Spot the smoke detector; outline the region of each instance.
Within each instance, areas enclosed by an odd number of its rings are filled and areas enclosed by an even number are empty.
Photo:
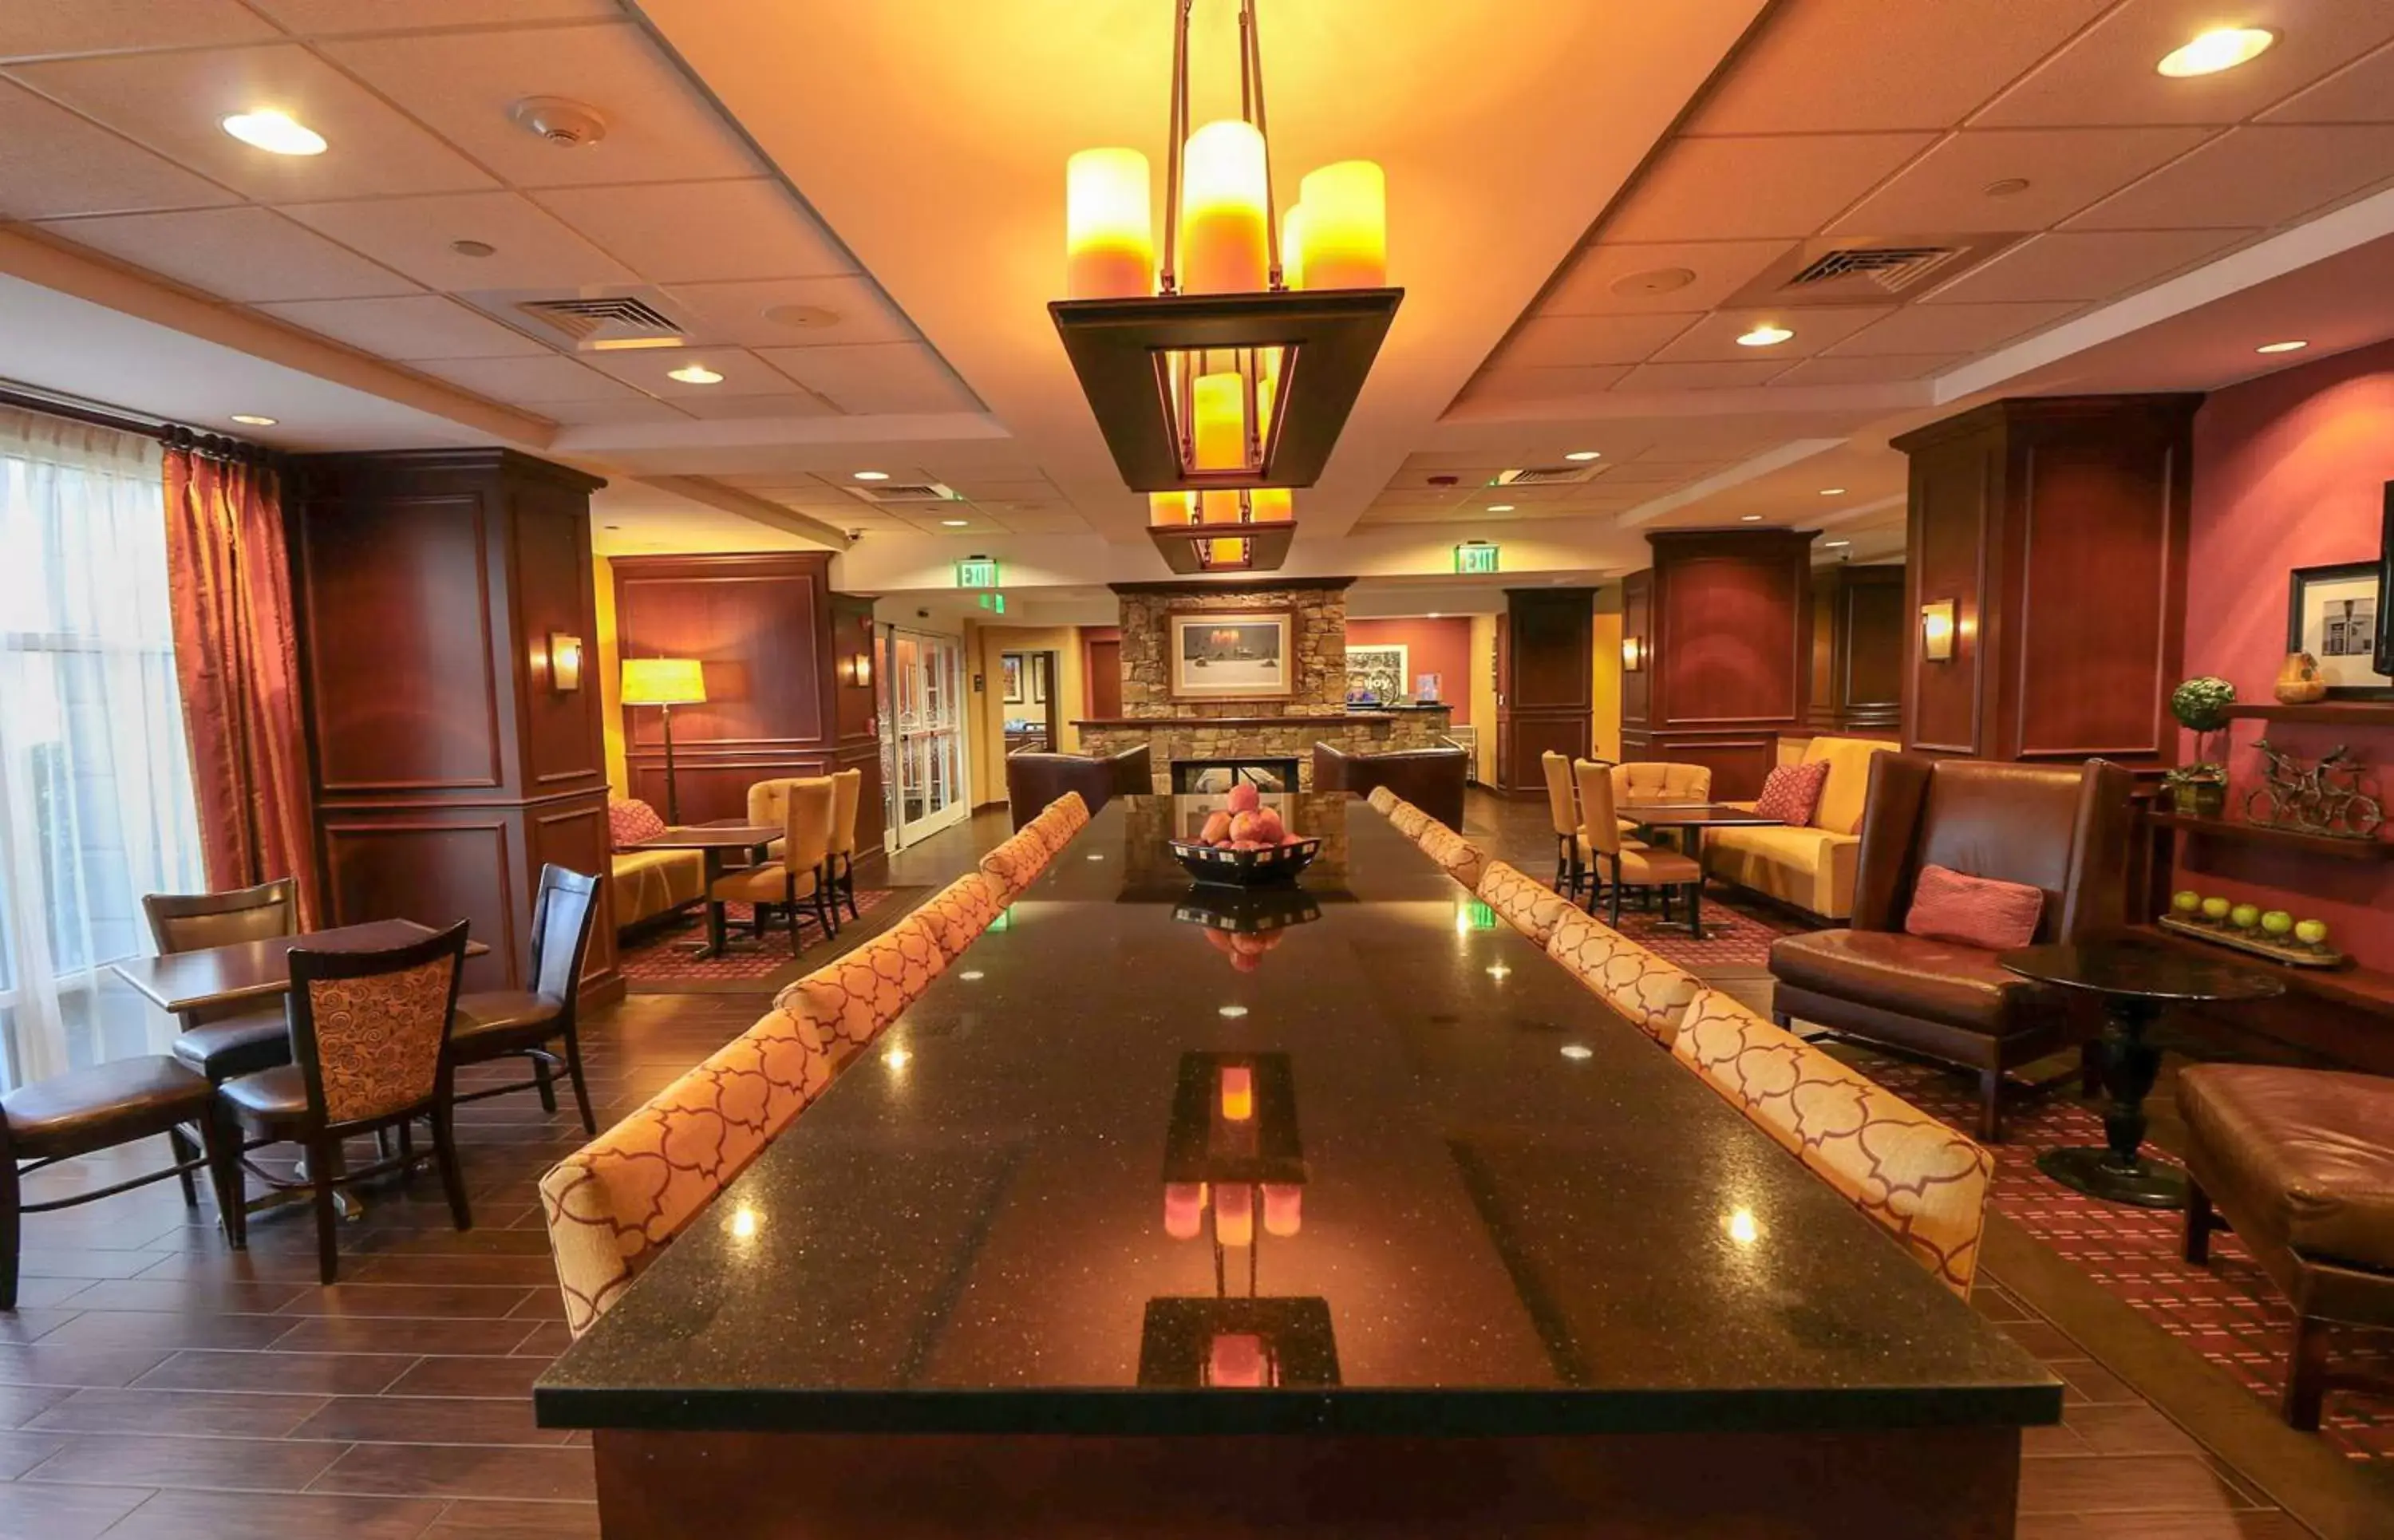
[[[510,120],[558,148],[575,149],[590,147],[605,138],[607,122],[594,108],[559,97],[539,96],[522,99],[510,109]]]

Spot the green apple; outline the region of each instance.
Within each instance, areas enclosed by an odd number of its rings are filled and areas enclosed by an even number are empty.
[[[2297,940],[2308,945],[2317,947],[2325,944],[2329,935],[2329,928],[2324,921],[2308,918],[2298,921],[2294,928],[2294,932]]]
[[[2251,903],[2241,903],[2234,906],[2230,915],[2230,923],[2239,929],[2252,929],[2258,924],[2261,914],[2258,906]]]
[[[2262,931],[2274,938],[2283,938],[2293,931],[2295,924],[2293,916],[2287,912],[2281,910],[2275,910],[2263,913],[2259,921]]]
[[[2206,918],[2216,921],[2227,918],[2231,909],[2230,901],[2224,897],[2213,896],[2203,899],[2200,906],[2202,913]]]
[[[2184,915],[2190,915],[2199,911],[2203,903],[2202,896],[2194,890],[2183,889],[2173,893],[2171,900],[2171,908],[2175,913]]]

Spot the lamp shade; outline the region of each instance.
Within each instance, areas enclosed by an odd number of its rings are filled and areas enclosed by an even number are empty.
[[[1230,118],[1209,123],[1191,133],[1184,148],[1178,283],[1185,294],[1256,292],[1268,287],[1269,257],[1266,226],[1269,221],[1267,153],[1263,135],[1251,124]]]
[[[658,705],[704,704],[706,698],[701,663],[693,659],[650,658],[624,660],[620,701],[625,705]]]
[[[1375,163],[1349,160],[1321,168],[1304,178],[1301,184],[1302,272],[1306,288],[1316,289],[1375,288],[1385,285],[1387,274],[1386,196],[1384,173]]]

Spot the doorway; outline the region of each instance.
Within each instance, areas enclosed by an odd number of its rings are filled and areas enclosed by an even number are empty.
[[[1000,679],[1004,751],[1006,756],[1024,751],[1057,752],[1062,744],[1058,656],[1053,651],[1006,651],[1000,653]]]
[[[1085,644],[1085,677],[1086,680],[1086,713],[1092,719],[1117,718],[1122,716],[1121,661],[1121,644],[1117,637],[1087,639]]]
[[[965,696],[967,677],[961,638],[891,626],[884,627],[882,678],[886,681],[882,744],[888,806],[887,849],[894,852],[966,820],[970,811],[966,774]]]

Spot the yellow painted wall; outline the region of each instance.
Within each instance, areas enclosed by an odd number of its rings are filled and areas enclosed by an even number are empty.
[[[1059,694],[1060,752],[1079,753],[1081,739],[1072,721],[1085,715],[1086,705],[1082,630],[1075,626],[1032,627],[977,625],[967,621],[967,650],[969,670],[983,680],[983,691],[971,698],[969,784],[976,807],[1006,800],[1004,723],[1009,711],[1003,699],[1002,653],[1051,651],[1057,654],[1053,689]],[[1027,702],[1016,711],[1027,717],[1033,711]]]
[[[1495,778],[1498,710],[1495,687],[1495,643],[1497,617],[1492,614],[1474,614],[1470,619],[1468,708],[1476,731],[1477,744],[1475,776],[1483,784],[1493,784]]]
[[[1622,757],[1622,684],[1621,650],[1623,628],[1620,588],[1617,585],[1598,592],[1593,625],[1591,744],[1594,758],[1618,762]]]
[[[620,671],[614,590],[610,559],[602,556],[594,558],[597,632],[593,652],[602,710],[605,768],[609,784],[616,796],[627,796],[629,786],[622,714],[619,703]]]

